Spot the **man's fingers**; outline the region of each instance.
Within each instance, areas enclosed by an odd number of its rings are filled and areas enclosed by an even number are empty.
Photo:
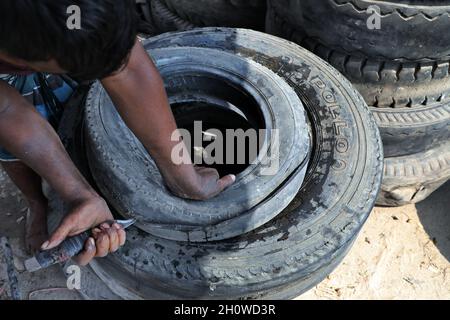
[[[74,261],[78,264],[82,266],[86,265],[95,257],[96,253],[96,247],[95,242],[93,238],[89,238],[86,242],[85,244],[84,251],[74,258]]]
[[[112,226],[116,228],[118,233],[119,245],[120,247],[124,245],[126,241],[126,233],[124,229],[118,224],[116,223]]]
[[[207,167],[198,166],[194,166],[194,169],[198,172],[202,172],[208,169]]]
[[[221,179],[220,178],[219,172],[215,169],[211,168],[206,168],[205,172],[207,172],[214,176],[216,179],[217,180]]]
[[[109,238],[109,252],[115,252],[118,250],[119,246],[119,239],[117,231],[117,229],[113,227],[111,227],[106,230]]]
[[[220,177],[220,176],[217,170],[213,168],[205,167],[196,167],[196,171],[200,174],[205,175],[209,174],[212,175],[214,175],[218,181]]]
[[[96,257],[105,257],[109,253],[110,243],[108,234],[104,232],[103,232],[99,235],[98,236],[96,242],[96,249],[97,247],[96,253]]]
[[[98,236],[102,233],[102,230],[98,228],[94,228],[93,230],[92,228],[92,235],[95,241],[96,239],[97,241]]]
[[[85,245],[84,251],[74,258],[74,261],[78,264],[82,266],[87,265],[93,258],[98,257],[104,257],[108,255],[108,253],[117,251],[120,247],[124,245],[126,240],[126,231],[117,223],[107,227],[104,223],[100,228],[96,228],[92,229],[93,237],[89,238]]]
[[[72,224],[66,220],[64,220],[60,225],[53,233],[50,237],[41,247],[42,250],[48,250],[57,247],[60,243],[64,241],[70,233],[72,229]]]
[[[236,180],[236,176],[234,175],[228,175],[222,178],[218,181],[218,185],[220,192],[221,192],[225,189],[232,185]]]
[[[216,184],[216,188],[215,188],[214,192],[210,192],[207,198],[205,199],[209,199],[213,198],[219,194],[225,189],[231,185],[235,182],[236,178],[234,175],[228,175],[218,180]]]

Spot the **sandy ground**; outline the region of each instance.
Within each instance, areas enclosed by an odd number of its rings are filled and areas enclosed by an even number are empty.
[[[450,299],[450,181],[425,201],[417,205],[412,205],[399,208],[376,208],[370,217],[352,249],[341,265],[319,285],[297,299]],[[23,238],[26,209],[26,205],[20,194],[0,169],[0,236],[8,236],[15,257],[14,264],[18,271],[19,285],[23,299],[73,299],[82,299],[78,292],[67,290],[65,277],[59,266],[32,274],[24,272],[23,261],[26,257],[24,250]],[[1,281],[1,274],[2,265],[0,265],[0,299],[5,299],[8,291],[5,283]]]
[[[399,208],[375,208],[364,227],[355,244],[341,265],[325,280],[313,289],[303,295],[298,299],[450,299],[450,181],[425,201],[416,205],[410,205]]]

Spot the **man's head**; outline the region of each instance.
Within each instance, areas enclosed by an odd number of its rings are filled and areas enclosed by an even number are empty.
[[[125,62],[136,40],[138,21],[136,17],[135,0],[0,0],[0,59],[4,58],[8,62],[23,64],[39,69],[50,72],[59,68],[80,79],[89,80],[105,77],[118,70]],[[67,9],[74,5],[80,7],[80,15],[81,29],[69,29],[67,23],[73,12]],[[50,70],[43,70],[47,65]]]

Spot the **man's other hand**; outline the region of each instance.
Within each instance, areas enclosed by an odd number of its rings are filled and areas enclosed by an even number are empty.
[[[69,214],[65,217],[59,226],[42,246],[42,250],[48,250],[56,247],[68,237],[75,236],[87,230],[92,230],[93,236],[86,241],[84,251],[76,257],[75,261],[81,265],[86,265],[95,257],[105,257],[108,253],[117,251],[119,247],[124,245],[126,238],[126,234],[123,228],[119,225],[113,222],[114,219],[105,201],[99,197],[93,197],[86,200],[77,201],[76,203],[70,204],[71,210]]]
[[[234,175],[228,175],[222,178],[220,178],[218,171],[212,168],[200,167],[194,167],[194,174],[180,184],[180,179],[167,179],[169,189],[177,196],[182,198],[196,200],[206,200],[215,197],[235,182],[236,178]],[[170,183],[174,180],[177,182]]]

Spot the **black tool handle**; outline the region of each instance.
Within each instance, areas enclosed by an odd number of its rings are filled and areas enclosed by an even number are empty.
[[[87,240],[91,235],[91,231],[86,231],[76,236],[68,238],[61,243],[58,247],[45,251],[43,251],[36,256],[36,259],[42,268],[46,268],[52,265],[65,262],[77,255],[84,249],[84,245]]]

